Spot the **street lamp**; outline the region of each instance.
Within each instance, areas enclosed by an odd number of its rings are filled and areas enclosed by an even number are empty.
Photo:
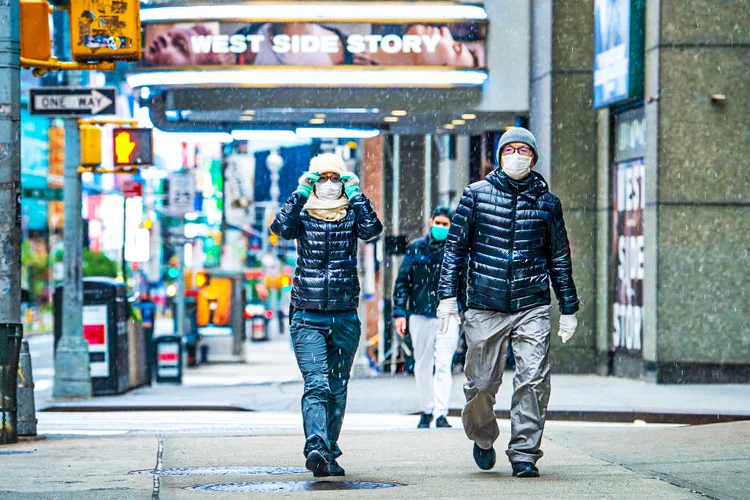
[[[284,163],[283,158],[279,155],[277,149],[272,149],[266,160],[266,165],[271,174],[271,183],[270,194],[272,207],[278,207],[280,191],[278,182],[279,180],[279,173]]]

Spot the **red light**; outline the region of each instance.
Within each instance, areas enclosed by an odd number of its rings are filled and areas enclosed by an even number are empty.
[[[273,311],[270,310],[266,310],[265,315],[266,319],[270,320],[272,319],[274,315]]]
[[[245,309],[244,314],[245,319],[250,319],[252,318],[252,314],[248,311],[246,310]]]

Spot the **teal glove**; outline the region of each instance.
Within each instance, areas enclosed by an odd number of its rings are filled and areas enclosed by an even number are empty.
[[[359,184],[359,178],[355,174],[351,173],[345,173],[340,176],[342,181],[342,182],[346,183],[344,187],[346,196],[350,199],[360,194],[361,190]]]
[[[307,172],[300,178],[298,188],[293,192],[300,194],[305,197],[309,199],[313,189],[313,187],[318,180],[320,176],[320,174],[316,172]]]

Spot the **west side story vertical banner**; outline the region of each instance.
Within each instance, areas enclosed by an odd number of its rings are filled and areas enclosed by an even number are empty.
[[[645,123],[643,107],[617,115],[615,119],[615,160],[611,174],[613,199],[612,222],[612,241],[611,246],[612,260],[615,264],[614,269],[611,313],[612,317],[612,350],[625,350],[638,353],[642,350],[643,320],[643,295],[645,248],[643,223],[645,204],[644,188],[645,184],[644,177]]]

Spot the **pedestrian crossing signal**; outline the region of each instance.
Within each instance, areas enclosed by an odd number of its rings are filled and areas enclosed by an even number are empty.
[[[153,165],[153,146],[152,129],[148,128],[120,128],[113,131],[113,151],[114,153],[113,164],[118,167],[129,166],[148,166]]]

